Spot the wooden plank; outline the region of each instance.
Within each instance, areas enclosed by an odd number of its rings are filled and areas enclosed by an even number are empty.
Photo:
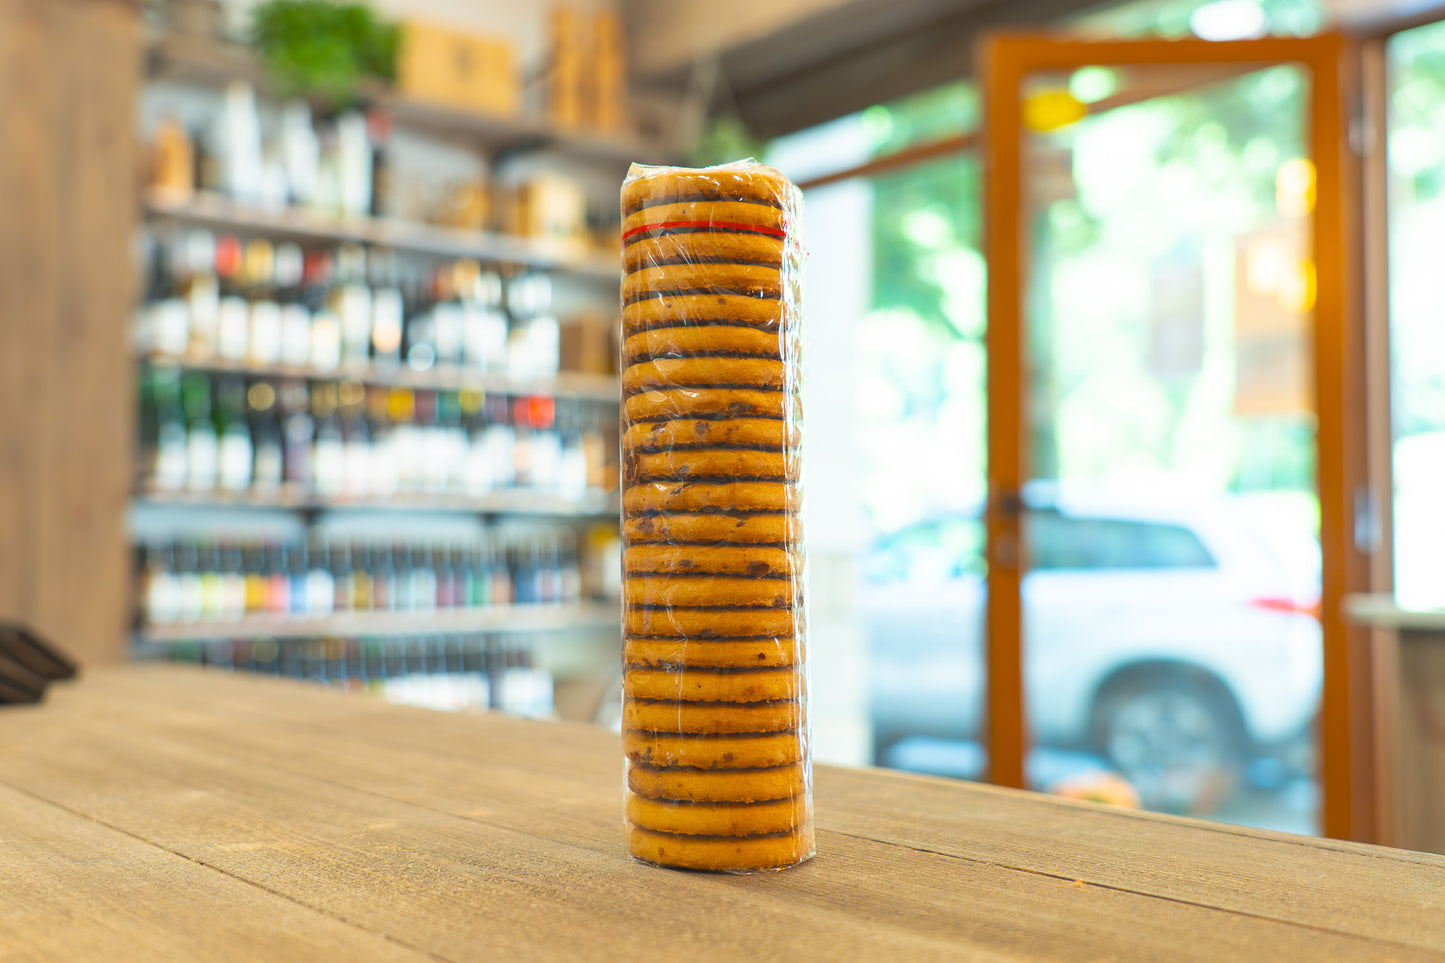
[[[6,548],[0,552],[0,616],[32,618],[38,570],[34,558],[37,519],[33,509],[42,486],[36,467],[43,461],[43,421],[49,384],[44,367],[34,361],[43,353],[47,329],[35,321],[54,315],[52,264],[46,257],[53,231],[45,204],[52,191],[47,154],[51,119],[56,112],[53,86],[41,81],[48,52],[46,26],[37,4],[23,0],[0,0],[0,183],[6,184],[5,215],[0,218],[0,406],[8,415],[0,420],[0,536]]]
[[[963,811],[956,787],[936,778],[898,776],[886,782],[838,769],[817,782],[818,811],[831,813],[827,824],[838,830],[996,864],[1013,866],[1062,877],[1327,929],[1342,928],[1381,940],[1445,954],[1445,857],[1208,824],[1157,814],[1149,814],[980,787],[970,793]]]
[[[658,871],[626,859],[611,787],[596,787],[589,802],[600,843],[590,848],[558,842],[549,819],[537,819],[530,833],[509,830],[273,769],[154,734],[131,744],[114,729],[83,745],[75,721],[43,722],[22,752],[4,751],[0,780],[307,905],[449,959],[561,954],[578,959],[615,959],[620,953],[667,959],[682,953],[704,959],[755,957],[958,959],[1047,958],[1239,958],[1260,953],[1335,959],[1426,959],[1411,949],[1109,889],[824,830],[819,860],[787,873],[732,877]]]
[[[430,958],[378,934],[347,924],[182,856],[14,790],[0,786],[0,959],[13,963],[44,960],[103,959],[113,961],[156,959],[272,961],[329,958],[421,960]]]
[[[1308,929],[1341,930],[1427,951],[1445,952],[1445,858],[1118,810],[936,779],[819,767],[817,778],[818,820],[834,844],[866,838],[988,866],[1001,866],[1038,876],[1285,922]],[[288,683],[168,670],[108,673],[94,699],[72,689],[56,693],[57,726],[92,731],[107,718],[146,741],[173,742],[216,759],[235,758],[237,769],[266,768],[318,779],[518,833],[536,832],[541,824],[550,840],[606,852],[620,843],[620,763],[616,735],[589,727],[425,712]]]
[[[1404,844],[1437,853],[1445,853],[1445,813],[1440,802],[1445,798],[1445,633],[1407,630],[1401,633],[1399,644],[1400,677],[1397,732],[1399,761],[1398,832]]]
[[[0,229],[0,352],[6,359],[4,406],[9,415],[0,427],[0,531],[8,561],[0,562],[0,613],[24,619],[86,663],[122,658],[130,581],[124,515],[131,479],[133,385],[126,341],[135,279],[130,245],[135,213],[134,97],[138,67],[138,14],[133,5],[82,0],[2,0],[0,12],[0,174],[6,187],[6,210]]]

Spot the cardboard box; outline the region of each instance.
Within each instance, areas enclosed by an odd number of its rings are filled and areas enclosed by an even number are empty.
[[[421,21],[410,20],[402,23],[397,82],[400,93],[417,100],[490,114],[513,116],[519,112],[521,103],[521,84],[513,47],[504,39],[460,32]]]

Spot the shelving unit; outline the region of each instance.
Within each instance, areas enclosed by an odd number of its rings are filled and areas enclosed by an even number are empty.
[[[249,237],[322,246],[352,244],[426,258],[476,260],[501,271],[532,270],[567,276],[614,303],[621,274],[620,254],[584,245],[377,217],[338,217],[300,208],[268,208],[205,192],[183,198],[152,193],[141,198],[140,217],[148,226],[194,228]],[[253,615],[234,620],[136,625],[133,635],[138,649],[149,652],[173,650],[179,643],[288,639],[379,639],[422,635],[451,636],[617,630],[621,617],[618,603],[585,601],[579,604],[522,604],[428,611],[357,611],[312,618]],[[421,520],[423,515],[542,520],[560,527],[576,527],[618,517],[619,495],[593,491],[580,500],[524,488],[498,490],[481,497],[444,493],[409,492],[383,497],[325,496],[292,487],[246,492],[140,489],[132,497],[147,518],[191,511],[209,531],[219,512],[293,512],[306,527],[321,513],[413,513],[430,539],[446,518]],[[617,376],[565,372],[542,379],[518,379],[501,372],[444,364],[420,371],[403,364],[344,362],[335,367],[253,362],[235,357],[174,355],[145,352],[135,358],[139,366],[266,380],[341,382],[431,392],[479,391],[488,396],[541,397],[611,407],[621,402]],[[577,131],[557,131],[536,118],[487,115],[411,100],[377,84],[363,98],[387,114],[395,128],[473,150],[493,165],[538,150],[622,171],[632,160],[658,162],[665,152],[633,140]],[[231,81],[246,81],[264,98],[273,94],[256,58],[245,48],[192,38],[165,36],[146,45],[147,75],[153,80],[217,90]],[[250,524],[238,513],[237,528]]]
[[[347,510],[461,513],[490,516],[519,515],[565,519],[605,518],[617,515],[620,507],[616,496],[599,495],[578,501],[544,493],[521,490],[497,492],[484,497],[419,494],[401,494],[384,498],[336,496],[332,497],[286,491],[230,493],[222,491],[201,492],[140,490],[135,501],[144,504],[214,508],[273,509],[311,512]]]
[[[515,605],[423,612],[346,612],[322,618],[298,618],[282,616],[248,616],[238,620],[175,623],[139,626],[136,633],[144,642],[157,644],[215,639],[316,638],[515,631],[540,632],[608,627],[619,623],[620,609],[595,602],[576,605]]]
[[[612,376],[565,372],[554,378],[535,380],[514,379],[502,374],[459,367],[442,366],[422,371],[402,365],[384,368],[369,364],[361,365],[344,362],[335,368],[322,368],[310,365],[256,364],[248,361],[219,358],[195,359],[189,357],[150,353],[140,357],[142,363],[158,366],[171,366],[206,372],[246,375],[261,378],[296,378],[310,380],[350,380],[376,386],[452,391],[471,390],[515,396],[544,395],[560,399],[612,403],[620,398],[620,381]]]
[[[288,239],[337,243],[363,243],[400,251],[444,257],[468,258],[510,265],[565,272],[586,278],[617,283],[620,277],[620,257],[598,254],[576,246],[519,237],[378,218],[333,219],[304,209],[268,209],[241,205],[215,195],[199,195],[184,201],[174,201],[152,195],[145,200],[145,213],[150,219]]]
[[[585,160],[626,166],[630,162],[664,163],[670,152],[663,147],[637,139],[584,131],[560,131],[535,118],[480,113],[411,100],[377,85],[368,92],[367,100],[384,109],[398,125],[479,149],[495,159],[526,152],[549,149]],[[217,87],[233,80],[243,80],[264,93],[268,85],[264,72],[249,51],[236,46],[190,38],[164,37],[150,44],[147,51],[148,72],[151,78]]]

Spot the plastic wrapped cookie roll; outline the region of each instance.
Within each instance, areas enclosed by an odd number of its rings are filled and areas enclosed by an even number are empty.
[[[804,552],[799,512],[801,199],[798,190],[775,169],[747,160],[706,169],[632,166],[622,186],[622,380],[624,745],[627,761],[626,815],[631,855],[662,866],[733,872],[786,868],[815,854],[805,670]]]

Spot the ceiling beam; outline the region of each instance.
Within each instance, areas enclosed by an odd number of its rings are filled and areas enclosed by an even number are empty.
[[[988,29],[1041,26],[1098,5],[1100,0],[891,0],[731,0],[720,24],[716,7],[697,0],[626,0],[635,79],[647,87],[683,90],[697,62],[716,57],[727,86],[716,107],[736,111],[756,137],[773,137],[972,74],[975,41]],[[758,11],[759,5],[773,8],[770,16]]]

